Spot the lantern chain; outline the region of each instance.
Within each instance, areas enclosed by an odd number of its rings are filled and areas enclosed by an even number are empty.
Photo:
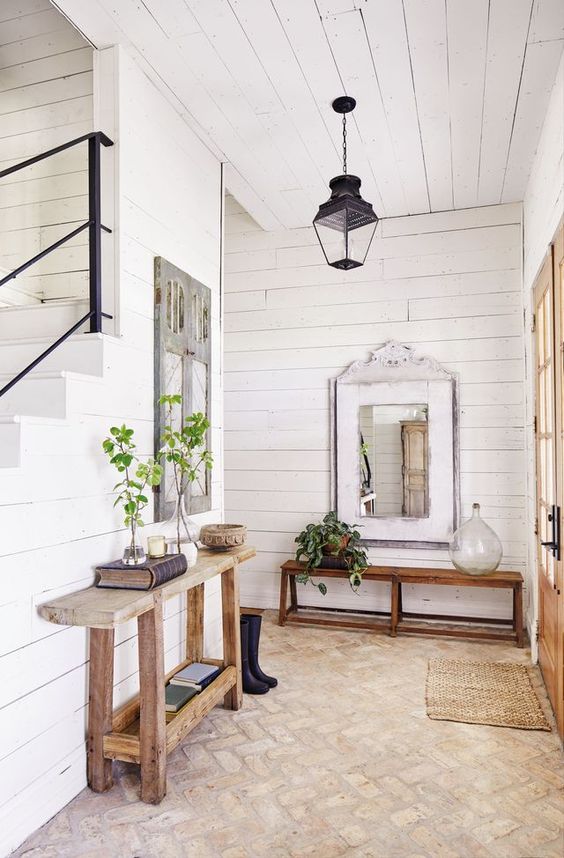
[[[347,144],[346,139],[347,135],[346,126],[346,115],[344,112],[342,121],[343,125],[343,174],[346,175],[347,173]]]

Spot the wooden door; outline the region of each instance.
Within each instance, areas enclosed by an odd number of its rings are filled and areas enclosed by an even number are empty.
[[[550,250],[534,286],[536,375],[536,418],[537,548],[539,615],[539,662],[548,693],[557,721],[560,734],[564,733],[563,653],[564,643],[564,627],[562,567],[559,532],[561,525],[562,491],[562,323],[562,279],[564,263],[556,243]]]
[[[424,517],[428,514],[427,457],[427,423],[422,421],[401,421],[401,430],[403,463],[402,468],[403,492],[402,515],[410,517]]]

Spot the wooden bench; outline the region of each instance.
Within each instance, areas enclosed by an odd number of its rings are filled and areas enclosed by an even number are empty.
[[[304,573],[305,564],[292,560],[284,563],[281,568],[279,624],[302,623],[389,632],[393,638],[400,632],[491,640],[512,640],[521,648],[524,640],[522,598],[523,580],[520,573],[513,571],[498,571],[485,576],[470,576],[453,569],[386,566],[368,566],[363,576],[364,580],[376,580],[390,583],[390,613],[365,610],[361,603],[357,612],[298,604],[296,576]],[[403,611],[403,584],[447,585],[457,587],[476,587],[490,589],[508,589],[512,591],[512,620],[413,613]],[[347,570],[317,569],[315,577],[330,578],[348,578]],[[454,623],[476,624],[486,628],[468,628]],[[488,628],[492,625],[500,626],[511,625],[511,630]],[[427,619],[427,625],[413,623],[412,619]],[[377,620],[377,616],[389,617],[387,624]],[[437,621],[451,621],[449,626],[439,625]],[[288,587],[290,591],[290,604],[288,607]]]
[[[290,623],[364,629],[379,632],[392,631],[392,617],[394,610],[393,600],[398,596],[398,588],[391,587],[391,607],[389,612],[372,611],[364,608],[363,597],[358,597],[359,611],[355,612],[331,608],[303,605],[298,605],[296,576],[304,573],[305,564],[291,560],[285,562],[281,568],[280,600],[279,609],[279,625],[283,626]],[[393,584],[395,570],[390,567],[369,566],[363,576],[364,580],[375,580]],[[315,577],[349,579],[348,570],[326,569],[318,569]],[[290,604],[288,607],[288,587],[290,592]]]
[[[429,568],[404,568],[398,567],[395,572],[398,594],[396,599],[397,611],[392,620],[392,635],[402,632],[482,639],[505,640],[514,641],[518,647],[522,647],[524,639],[522,598],[523,580],[520,573],[513,571],[497,571],[484,576],[473,576],[462,573],[455,569]],[[512,619],[464,617],[403,612],[402,584],[443,585],[458,587],[470,587],[512,590]],[[460,623],[476,623],[484,626],[495,625],[511,625],[511,631],[491,629],[473,629],[439,626],[436,621],[448,621]],[[432,620],[428,625],[414,624],[404,618]]]
[[[95,792],[102,792],[112,787],[112,760],[116,759],[139,764],[141,772],[141,799],[146,802],[159,803],[166,793],[166,756],[202,719],[213,707],[222,701],[227,708],[238,710],[242,704],[238,564],[256,555],[253,547],[244,546],[220,554],[206,549],[198,551],[198,563],[181,576],[151,591],[90,588],[67,595],[41,605],[38,611],[49,621],[63,625],[84,626],[90,628],[89,707],[87,753],[88,783]],[[114,633],[118,624],[137,618],[140,694],[113,712]],[[223,671],[208,687],[194,698],[168,724],[165,718],[165,683],[180,669],[195,661],[221,666]],[[186,658],[165,676],[164,670],[163,627],[163,604],[165,600],[185,592],[187,596]],[[203,658],[204,604],[204,582],[221,575],[223,630],[223,660]]]

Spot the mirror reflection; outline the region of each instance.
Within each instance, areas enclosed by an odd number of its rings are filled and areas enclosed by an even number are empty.
[[[366,405],[360,407],[360,516],[424,518],[428,516],[428,407],[426,403],[410,404]]]

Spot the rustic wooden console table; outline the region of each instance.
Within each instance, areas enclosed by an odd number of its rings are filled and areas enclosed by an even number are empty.
[[[378,580],[390,583],[390,612],[371,612],[364,603],[360,603],[358,612],[344,611],[322,607],[299,606],[297,596],[296,576],[304,573],[305,564],[291,560],[284,563],[281,568],[279,624],[298,623],[365,629],[376,631],[388,631],[393,638],[400,632],[481,639],[514,641],[518,647],[522,647],[524,639],[522,598],[523,580],[520,573],[513,571],[499,571],[483,576],[467,576],[455,569],[383,566],[368,566],[363,576],[364,580]],[[447,585],[457,587],[475,587],[512,590],[512,620],[489,618],[464,617],[403,612],[402,584]],[[347,570],[317,569],[314,577],[327,578],[349,578]],[[465,628],[461,626],[440,626],[437,621],[454,623],[475,624],[483,628]],[[487,628],[492,625],[511,625],[511,630]],[[433,621],[425,625],[412,623],[413,618]],[[382,623],[375,618],[379,614],[390,619]],[[290,590],[290,604],[288,607],[288,586]]]
[[[87,758],[89,786],[96,792],[102,792],[112,787],[112,760],[116,759],[141,764],[141,800],[158,804],[166,793],[166,755],[222,700],[227,708],[238,710],[242,703],[238,569],[238,564],[256,555],[253,547],[243,546],[223,553],[200,549],[197,564],[181,576],[151,591],[116,589],[88,588],[43,604],[39,609],[42,616],[57,624],[89,627],[90,632],[89,703]],[[137,617],[139,658],[140,694],[113,712],[114,631],[119,624]],[[194,698],[167,724],[165,717],[164,691],[167,680],[181,668],[196,661],[222,666],[222,672],[208,687]],[[163,604],[165,600],[187,591],[187,617],[186,658],[168,674],[164,673],[163,629]],[[203,658],[204,582],[221,574],[223,629],[223,660]]]

